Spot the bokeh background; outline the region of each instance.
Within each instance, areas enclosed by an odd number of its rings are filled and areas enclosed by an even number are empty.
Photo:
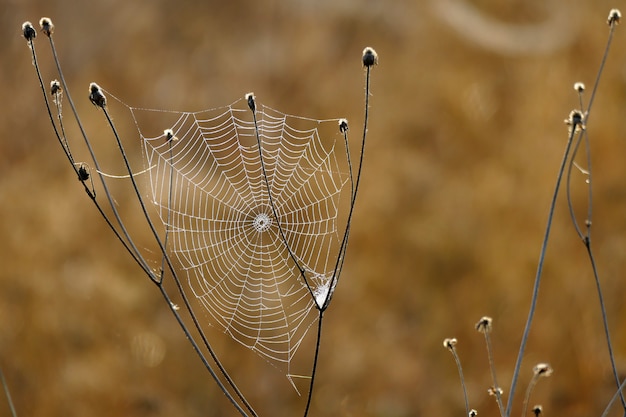
[[[0,361],[19,416],[231,416],[235,414],[192,351],[159,294],[115,240],[77,182],[52,134],[20,24],[48,15],[56,25],[55,39],[68,82],[93,141],[111,140],[86,96],[88,82],[96,81],[131,105],[191,111],[228,104],[251,90],[268,105],[286,112],[318,118],[347,117],[355,134],[363,114],[362,48],[373,45],[381,59],[373,73],[370,129],[364,174],[345,268],[332,305],[326,314],[316,392],[310,416],[460,416],[465,412],[458,375],[450,353],[441,346],[444,337],[457,337],[472,406],[482,415],[498,415],[494,400],[486,394],[491,384],[484,342],[473,326],[483,314],[494,318],[493,342],[499,381],[506,395],[526,316],[551,194],[568,132],[562,121],[577,104],[573,82],[593,83],[608,33],[605,18],[618,1],[471,0],[373,1],[367,0],[229,1],[134,1],[4,0],[0,9],[0,77],[5,101],[0,104],[0,243]],[[586,254],[571,225],[564,199],[559,198],[536,315],[515,400],[514,414],[520,413],[523,392],[536,362],[550,362],[556,373],[537,387],[530,404],[541,403],[547,415],[599,416],[614,392],[595,288]],[[605,293],[614,350],[622,378],[626,373],[626,183],[624,112],[626,108],[626,37],[619,26],[589,124],[594,166],[594,210],[593,243]],[[304,404],[274,369],[253,355],[231,359],[260,415],[299,416]],[[573,184],[574,203],[581,216],[586,207],[584,176],[576,175]],[[44,36],[36,38],[46,80],[55,78]],[[6,399],[0,395],[0,415],[9,415]]]

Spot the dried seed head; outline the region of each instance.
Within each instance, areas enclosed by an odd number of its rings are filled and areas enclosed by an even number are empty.
[[[575,127],[576,131],[585,129],[584,120],[584,115],[582,111],[576,109],[571,111],[567,119],[564,120],[565,124],[566,124],[571,127]]]
[[[536,417],[538,417],[542,412],[542,406],[540,405],[535,405],[532,410]]]
[[[89,97],[90,101],[96,106],[102,108],[106,107],[106,98],[102,92],[101,88],[97,84],[92,82],[89,87],[89,92],[90,90]]]
[[[339,129],[342,134],[344,134],[349,130],[348,123],[347,119],[346,119],[343,118],[338,121]]]
[[[245,95],[245,100],[246,98],[249,107],[253,113],[256,112],[256,108],[255,97],[253,92],[250,92]]]
[[[551,375],[553,372],[553,370],[549,364],[545,363],[539,363],[533,368],[533,372],[535,376],[543,376],[547,377]]]
[[[79,181],[83,182],[88,180],[90,176],[89,171],[87,167],[84,163],[81,163],[78,169],[78,177]]]
[[[378,56],[376,52],[373,48],[369,47],[367,47],[363,50],[362,59],[363,65],[366,67],[370,67],[377,64],[378,62]]]
[[[488,394],[491,396],[501,396],[503,395],[503,391],[502,388],[498,387],[493,387],[493,386],[488,389]]]
[[[31,22],[27,21],[23,23],[22,28],[24,38],[29,42],[36,38],[36,31],[33,26]]]
[[[50,91],[52,95],[56,95],[61,93],[62,89],[60,84],[58,80],[52,80],[50,84]]]
[[[619,24],[621,19],[621,12],[617,9],[611,9],[607,20],[608,25],[610,26]]]
[[[492,318],[487,316],[483,316],[476,324],[475,326],[476,330],[482,333],[487,333],[491,332],[492,328]]]
[[[576,82],[574,85],[574,90],[580,93],[584,92],[585,88],[585,87],[584,83],[580,82]]]
[[[164,130],[164,134],[166,137],[167,141],[178,141],[178,139],[174,134],[174,133],[172,129],[166,129]]]
[[[469,417],[476,417],[478,413],[477,412],[475,409],[471,409],[468,414]]]
[[[455,338],[447,338],[443,340],[443,345],[446,349],[453,350],[457,343],[457,339]]]
[[[52,19],[50,19],[46,17],[42,17],[39,22],[41,30],[46,36],[50,37],[54,31],[54,26],[51,20]]]

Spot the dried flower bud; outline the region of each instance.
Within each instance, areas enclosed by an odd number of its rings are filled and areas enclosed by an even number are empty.
[[[475,409],[471,409],[469,412],[468,416],[471,417],[476,417],[478,413],[477,412]]]
[[[171,129],[166,129],[164,130],[164,134],[166,137],[167,141],[178,141],[178,139],[174,134],[173,130]]]
[[[575,127],[577,131],[579,130],[583,130],[585,129],[584,120],[584,115],[582,111],[578,110],[572,110],[569,115],[567,119],[564,120],[565,124],[566,124],[571,127]]]
[[[611,9],[607,20],[607,24],[610,26],[619,24],[621,19],[621,12],[617,9]]]
[[[443,345],[446,349],[453,350],[457,343],[457,339],[455,338],[447,338],[443,340]]]
[[[343,119],[343,118],[338,121],[339,129],[342,134],[344,134],[349,130],[348,123],[347,119]]]
[[[363,65],[366,67],[370,67],[377,64],[378,62],[378,56],[376,52],[373,48],[369,47],[367,47],[363,50],[362,59]]]
[[[539,376],[543,376],[547,377],[551,375],[553,371],[553,370],[549,364],[545,363],[538,363],[533,369],[533,371],[534,375]]]
[[[492,318],[487,316],[483,316],[476,324],[475,326],[476,330],[482,333],[488,333],[491,331],[492,327]]]
[[[493,387],[493,386],[488,389],[488,394],[491,396],[501,396],[503,395],[503,391],[502,388],[498,387]]]
[[[54,31],[54,26],[51,20],[52,19],[50,19],[46,17],[42,17],[39,22],[41,30],[46,36],[50,37]]]
[[[59,81],[57,80],[53,80],[50,84],[50,91],[52,95],[56,95],[60,93],[61,93],[62,89]]]
[[[22,28],[24,38],[29,42],[36,38],[36,31],[33,26],[31,22],[27,21],[23,23]]]
[[[542,412],[542,406],[540,405],[535,405],[532,410],[536,417],[538,417]]]
[[[102,92],[101,88],[97,84],[92,82],[89,87],[90,92],[89,97],[90,101],[96,106],[102,108],[106,107],[106,98]]]
[[[585,87],[584,83],[580,82],[576,82],[574,85],[574,90],[580,93],[584,92],[585,88]]]
[[[245,95],[245,99],[247,100],[247,103],[252,112],[254,113],[256,112],[256,108],[255,97],[253,92],[250,92]]]
[[[78,169],[78,177],[79,181],[83,182],[88,180],[90,176],[90,174],[87,167],[84,163],[81,163]]]

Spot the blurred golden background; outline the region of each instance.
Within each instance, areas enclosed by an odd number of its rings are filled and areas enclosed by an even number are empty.
[[[228,104],[252,90],[263,103],[288,113],[316,118],[348,117],[356,140],[363,114],[362,48],[374,46],[381,60],[372,75],[371,117],[364,172],[346,263],[333,303],[326,313],[316,391],[310,416],[459,416],[465,413],[458,375],[450,353],[441,346],[444,337],[457,337],[472,406],[482,415],[498,415],[494,400],[486,394],[491,384],[484,341],[473,326],[483,314],[494,317],[493,342],[499,381],[507,395],[529,301],[551,195],[568,133],[563,121],[578,102],[572,85],[579,80],[591,88],[607,38],[606,16],[619,2],[588,0],[560,1],[436,0],[381,2],[365,0],[233,1],[63,1],[4,0],[0,13],[1,82],[7,98],[0,112],[0,216],[2,252],[0,274],[0,361],[19,416],[231,416],[235,414],[193,352],[156,289],[129,258],[86,197],[55,140],[21,29],[21,23],[48,15],[56,25],[55,40],[74,99],[94,142],[112,139],[100,127],[101,117],[87,100],[87,84],[94,80],[132,106],[195,111]],[[595,287],[586,254],[573,229],[562,194],[557,209],[539,301],[513,409],[518,416],[525,388],[536,362],[550,362],[556,373],[537,387],[530,404],[541,403],[547,415],[600,415],[614,391]],[[626,376],[626,285],[623,274],[626,263],[626,144],[623,125],[626,102],[626,37],[619,26],[589,124],[594,166],[594,212],[593,243],[604,290],[614,350],[622,377]],[[233,373],[239,377],[255,372],[248,388],[260,416],[299,416],[304,405],[273,368],[252,354]],[[36,41],[46,81],[56,78],[45,39],[40,33]],[[586,206],[584,176],[574,175],[573,199],[582,217]],[[10,414],[6,399],[0,395],[0,415]]]

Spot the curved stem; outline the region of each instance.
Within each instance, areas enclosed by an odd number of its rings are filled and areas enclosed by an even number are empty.
[[[571,130],[558,174],[549,210],[548,218],[539,258],[536,274],[533,287],[530,307],[525,327],[523,333],[511,383],[511,387],[505,415],[507,417],[511,415],[512,404],[524,354],[536,308],[543,269],[546,254],[557,198],[566,164],[569,157],[571,147],[577,124],[573,124]]]

